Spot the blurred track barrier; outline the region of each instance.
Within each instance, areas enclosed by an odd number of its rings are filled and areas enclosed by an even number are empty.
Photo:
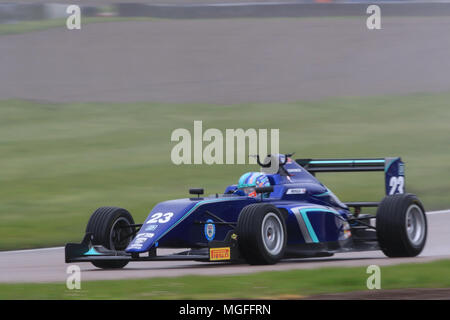
[[[50,19],[67,18],[66,8],[68,7],[68,4],[51,3],[38,3],[34,4],[16,3],[0,3],[0,23],[10,23],[22,21],[49,20]],[[88,17],[97,16],[100,12],[102,8],[95,6],[85,6],[81,5],[80,7],[83,16]]]
[[[381,2],[374,1],[370,2],[360,2],[344,3],[340,2],[304,3],[272,2],[205,4],[167,4],[163,5],[135,3],[121,3],[117,4],[117,15],[124,17],[147,17],[170,18],[220,18],[265,17],[309,17],[332,16],[366,16],[367,5],[375,3],[380,6],[384,16],[450,16],[450,3],[438,2],[429,2],[425,3],[411,2]]]
[[[95,5],[80,5],[83,17],[99,16],[105,8],[113,12],[109,15],[124,17],[148,17],[180,19],[223,18],[264,17],[319,17],[342,16],[365,16],[368,5],[375,4],[379,5],[384,16],[450,16],[450,2],[378,1],[363,1],[345,2],[325,0],[313,0],[305,2],[239,2],[203,4],[188,4],[184,3],[176,4],[125,3],[119,3],[107,6]],[[20,4],[12,3],[0,3],[0,23],[33,20],[41,20],[67,17],[65,10],[69,4],[47,3]]]
[[[12,22],[16,21],[29,20],[40,20],[45,19],[44,6],[40,4],[26,4],[4,3],[0,3],[0,23]]]

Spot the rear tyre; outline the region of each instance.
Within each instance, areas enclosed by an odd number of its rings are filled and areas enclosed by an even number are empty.
[[[286,227],[284,218],[278,209],[274,206],[270,204],[263,204],[259,203],[246,206],[242,210],[238,218],[237,227],[239,249],[245,260],[250,264],[274,264],[280,260],[284,255],[287,239]]]
[[[415,195],[407,193],[408,194],[398,194],[386,196],[379,205],[376,218],[376,228],[378,241],[381,249],[386,256],[391,257],[410,257],[417,256],[423,249],[425,245],[427,236],[427,221],[424,208],[420,201]]]
[[[134,228],[130,226],[135,223],[130,213],[124,209],[116,207],[101,207],[92,214],[86,228],[86,233],[92,233],[92,244],[97,245],[101,245],[108,249],[120,251],[125,249],[131,241],[131,234]],[[98,268],[107,269],[117,269],[122,268],[128,264],[128,261],[96,261],[91,263]]]

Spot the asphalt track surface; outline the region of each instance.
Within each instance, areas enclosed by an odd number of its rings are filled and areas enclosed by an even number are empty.
[[[344,253],[325,258],[295,259],[285,260],[275,265],[265,266],[252,266],[245,264],[213,263],[186,261],[131,262],[122,270],[99,270],[89,263],[79,263],[82,280],[101,280],[160,277],[174,277],[186,275],[211,275],[242,274],[262,271],[302,269],[312,269],[336,266],[344,267],[351,266],[358,266],[365,267],[375,264],[381,266],[412,262],[425,262],[443,259],[450,259],[450,210],[428,213],[428,239],[424,250],[420,256],[412,258],[387,258],[380,251]],[[68,265],[64,261],[64,251],[63,247],[29,250],[0,252],[0,282],[60,282],[65,283],[67,276],[66,272]],[[157,254],[166,254],[175,250],[161,250]]]
[[[125,102],[144,101],[190,103],[200,102],[224,104],[254,102],[286,102],[344,96],[375,96],[393,94],[448,92],[450,88],[449,72],[450,68],[450,17],[382,17],[382,30],[367,30],[366,15],[360,17],[339,18],[295,18],[167,20],[109,22],[82,25],[81,30],[70,31],[63,25],[59,28],[21,34],[0,36],[0,99],[16,98],[55,102]]]

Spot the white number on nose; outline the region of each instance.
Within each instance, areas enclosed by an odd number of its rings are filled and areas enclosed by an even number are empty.
[[[147,222],[146,224],[159,223],[168,223],[174,214],[173,212],[169,212],[165,213],[157,212],[159,213],[154,213],[151,217]]]

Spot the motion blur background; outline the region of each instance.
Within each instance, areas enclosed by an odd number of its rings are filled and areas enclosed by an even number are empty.
[[[202,187],[210,194],[223,191],[225,186],[236,182],[241,173],[257,168],[244,165],[175,165],[170,162],[171,132],[178,127],[193,130],[193,120],[202,120],[204,128],[280,128],[280,152],[296,152],[297,157],[372,157],[401,156],[406,164],[406,189],[420,196],[427,209],[445,209],[449,207],[450,139],[450,3],[414,2],[377,2],[381,8],[381,30],[368,30],[366,26],[368,3],[331,1],[310,2],[284,1],[282,5],[270,2],[189,0],[147,1],[139,4],[123,1],[119,4],[107,1],[75,1],[82,9],[81,30],[66,29],[66,7],[74,1],[2,1],[0,5],[0,249],[9,249],[57,246],[80,240],[90,213],[100,206],[113,205],[127,208],[140,222],[158,201],[187,196],[188,187]],[[378,174],[335,175],[321,177],[343,201],[379,201],[383,195],[383,176]]]

